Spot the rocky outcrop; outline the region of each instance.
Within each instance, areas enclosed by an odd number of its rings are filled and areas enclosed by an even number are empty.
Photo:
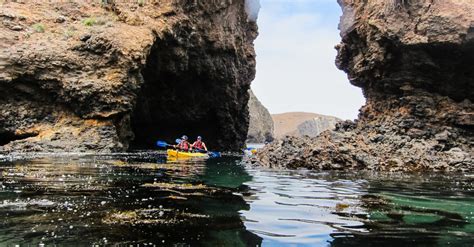
[[[274,124],[271,116],[268,110],[264,107],[251,90],[249,91],[250,97],[248,104],[249,114],[249,126],[247,138],[247,143],[261,143],[274,141],[273,140]]]
[[[203,135],[209,146],[218,149],[230,150],[242,147],[246,139],[248,120],[247,100],[249,86],[255,75],[255,56],[253,42],[257,34],[256,23],[248,17],[244,0],[205,1],[163,0],[158,1],[95,1],[8,1],[3,3],[0,12],[0,89],[2,93],[0,100],[0,151],[83,151],[106,152],[127,150],[131,144],[133,148],[152,148],[156,139],[173,140],[181,134]]]
[[[287,112],[289,113],[273,114],[272,116],[275,126],[275,138],[281,139],[287,136],[300,137],[307,136],[311,137],[315,137],[325,130],[334,129],[336,123],[342,120],[335,117],[312,113],[302,112]]]
[[[339,123],[335,131],[326,131],[316,138],[300,139],[288,138],[268,147],[260,153],[258,159],[261,164],[272,166],[295,167],[307,167],[317,169],[363,169],[397,171],[421,171],[425,170],[448,171],[474,171],[473,149],[474,139],[474,63],[474,4],[470,1],[447,0],[443,1],[399,0],[383,1],[339,0],[344,12],[340,25],[342,41],[338,48],[337,66],[347,72],[352,84],[362,88],[367,101],[360,111],[359,118],[356,122]]]

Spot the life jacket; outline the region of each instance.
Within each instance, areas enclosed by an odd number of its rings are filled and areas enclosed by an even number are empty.
[[[182,150],[188,150],[190,149],[190,145],[188,141],[182,141],[178,144],[178,148]]]
[[[203,142],[198,140],[199,141],[195,141],[193,144],[193,148],[194,147],[198,149],[204,149]]]

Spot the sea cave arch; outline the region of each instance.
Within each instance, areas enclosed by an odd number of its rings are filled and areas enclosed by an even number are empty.
[[[203,44],[198,41],[186,40],[182,37],[190,37],[187,28],[180,28],[181,33],[169,34],[157,38],[151,49],[145,66],[142,70],[143,83],[137,98],[135,108],[131,116],[131,127],[135,137],[130,144],[130,149],[153,149],[157,140],[164,140],[173,145],[175,139],[183,135],[189,136],[191,142],[200,134],[210,148],[221,150],[238,150],[243,146],[248,128],[248,111],[246,105],[249,97],[247,91],[254,74],[252,62],[245,66],[239,65],[241,57],[237,53]]]

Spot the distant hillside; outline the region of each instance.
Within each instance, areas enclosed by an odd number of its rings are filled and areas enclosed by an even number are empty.
[[[312,137],[316,136],[320,133],[326,130],[334,128],[336,123],[343,120],[332,116],[328,116],[319,114],[302,112],[288,112],[290,113],[274,114],[273,113],[272,117],[274,124],[274,136],[278,139],[283,137],[287,135],[294,136],[302,136],[306,135]]]

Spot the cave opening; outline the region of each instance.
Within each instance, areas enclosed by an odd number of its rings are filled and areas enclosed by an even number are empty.
[[[34,133],[16,134],[16,133],[9,131],[4,131],[0,132],[0,146],[3,146],[9,144],[9,143],[14,141],[26,139],[31,137],[38,136],[36,135],[38,134]]]
[[[191,144],[198,135],[202,136],[207,145],[216,148],[219,132],[218,104],[212,104],[218,100],[218,94],[213,86],[216,82],[212,80],[207,71],[199,68],[199,63],[196,58],[201,55],[184,49],[177,44],[174,39],[157,39],[151,50],[146,64],[142,72],[144,82],[137,98],[136,105],[131,117],[131,127],[135,137],[130,144],[130,149],[134,150],[141,149],[156,149],[156,140],[163,140],[170,144],[175,144],[175,140],[183,135],[187,135]]]

